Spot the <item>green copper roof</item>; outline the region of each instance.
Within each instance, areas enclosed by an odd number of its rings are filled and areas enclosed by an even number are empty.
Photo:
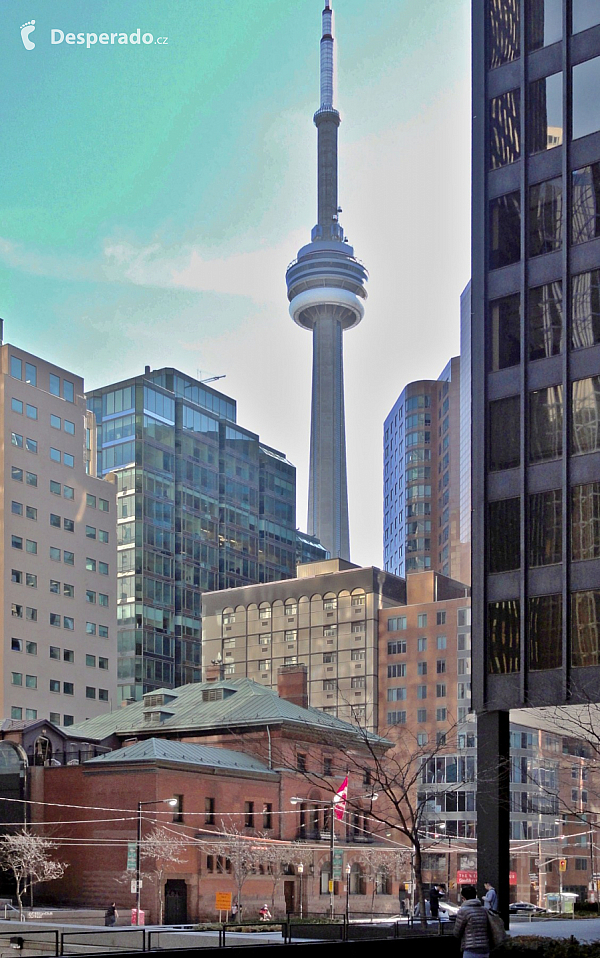
[[[337,743],[362,740],[365,733],[352,725],[322,711],[312,708],[303,708],[279,697],[273,689],[264,688],[246,677],[235,680],[185,685],[175,689],[162,689],[148,694],[145,701],[137,702],[128,706],[68,727],[64,732],[70,737],[100,741],[115,733],[121,736],[154,733],[206,731],[226,729],[239,731],[243,728],[270,725],[294,727],[318,733],[333,745]],[[166,695],[167,701],[162,705],[148,705],[148,696]],[[147,720],[150,712],[160,713],[153,722]],[[371,735],[371,741],[380,741],[384,747],[390,743]]]
[[[149,738],[90,760],[85,763],[86,766],[109,766],[115,764],[150,763],[156,762],[192,765],[230,770],[258,772],[273,775],[266,765],[256,758],[238,751],[215,747],[163,739]]]

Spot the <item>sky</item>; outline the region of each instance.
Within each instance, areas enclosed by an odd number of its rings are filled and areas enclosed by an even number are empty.
[[[316,222],[316,131],[311,118],[319,103],[319,48],[322,0],[101,0],[0,0],[0,82],[3,94],[0,176],[0,307],[6,341],[84,376],[88,390],[168,364],[200,378],[226,375],[214,385],[238,402],[238,422],[284,453],[297,467],[297,523],[306,530],[310,414],[311,336],[289,317],[284,272]],[[344,335],[344,348],[351,559],[361,564],[382,564],[382,423],[407,381],[437,377],[450,357],[459,353],[459,297],[470,275],[470,0],[333,0],[337,54],[341,221],[356,255],[369,268],[368,301],[363,323]]]

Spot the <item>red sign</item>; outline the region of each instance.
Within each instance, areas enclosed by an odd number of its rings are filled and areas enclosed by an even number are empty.
[[[457,885],[466,884],[477,884],[477,870],[459,870],[456,874]],[[512,887],[517,885],[517,873],[514,871],[509,871],[509,883]]]

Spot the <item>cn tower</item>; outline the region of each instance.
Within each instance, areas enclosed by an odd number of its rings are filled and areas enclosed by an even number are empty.
[[[340,115],[334,105],[334,56],[333,13],[329,0],[325,0],[325,7],[322,13],[322,35],[320,43],[320,105],[313,118],[317,128],[318,158],[317,177],[318,219],[311,233],[311,242],[299,250],[297,257],[287,269],[286,278],[290,314],[298,325],[313,332],[313,359],[308,517],[307,532],[317,537],[333,557],[350,559],[346,459],[343,369],[343,332],[361,322],[364,312],[368,272],[356,258],[339,221],[337,144]]]

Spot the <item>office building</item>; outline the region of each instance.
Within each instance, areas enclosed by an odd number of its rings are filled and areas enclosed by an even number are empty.
[[[290,313],[295,322],[313,334],[313,366],[309,480],[308,533],[317,537],[332,557],[350,558],[346,461],[343,367],[343,332],[358,324],[363,317],[368,274],[363,265],[356,259],[339,220],[337,161],[337,139],[340,116],[334,105],[334,60],[333,15],[329,0],[325,0],[320,47],[320,105],[313,118],[318,131],[318,221],[311,233],[311,243],[301,248],[286,272],[286,279]]]
[[[277,687],[278,668],[304,663],[308,671],[308,704],[347,721],[354,721],[369,729],[375,729],[378,721],[378,623],[380,610],[405,601],[405,582],[374,567],[359,567],[339,559],[299,565],[295,579],[210,593],[203,597],[203,660],[205,668],[215,662],[222,663],[225,676],[248,677],[267,687]]]
[[[124,701],[139,700],[147,690],[201,681],[201,596],[204,591],[293,576],[296,544],[295,501],[295,469],[281,453],[261,443],[256,434],[236,424],[236,402],[216,390],[172,368],[146,369],[144,374],[88,393],[88,406],[94,415],[98,436],[98,474],[115,473],[117,481],[117,570],[119,663],[119,695]]]
[[[115,484],[95,477],[95,431],[85,405],[83,380],[78,376],[6,343],[1,347],[0,408],[3,491],[1,499],[2,557],[0,573],[3,668],[0,683],[0,715],[20,722],[46,718],[63,726],[102,714],[116,706],[116,539]]]
[[[600,685],[600,430],[600,335],[598,293],[600,286],[600,99],[600,4],[586,0],[551,0],[525,4],[512,0],[490,0],[473,4],[473,198],[472,261],[473,491],[473,633],[482,639],[474,644],[474,703],[479,713],[479,773],[486,786],[479,793],[479,852],[503,901],[508,864],[507,788],[508,708],[537,705],[559,705],[597,699]]]
[[[386,569],[402,577],[412,573],[431,569],[451,578],[466,582],[470,582],[470,553],[468,541],[461,547],[460,444],[461,416],[461,360],[457,356],[449,361],[437,380],[416,381],[406,386],[386,418],[384,426],[384,565]]]
[[[296,535],[296,566],[308,562],[322,561],[331,558],[329,553],[320,542],[317,538],[297,530]]]

